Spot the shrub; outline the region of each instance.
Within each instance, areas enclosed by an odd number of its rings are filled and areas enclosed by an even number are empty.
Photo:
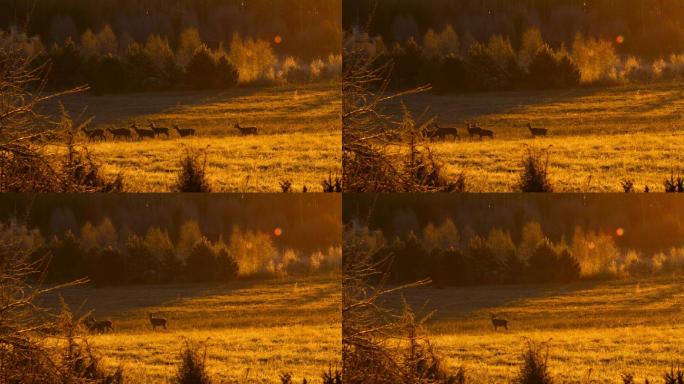
[[[523,168],[517,187],[518,190],[522,192],[535,193],[548,193],[553,192],[553,187],[549,179],[548,172],[549,155],[548,150],[536,150],[532,148],[528,148],[527,155],[523,160],[522,164]]]
[[[216,253],[207,239],[203,239],[196,243],[186,261],[186,272],[190,280],[195,282],[210,281],[215,279],[217,272],[217,258]]]
[[[235,87],[238,85],[239,77],[239,72],[236,66],[231,63],[227,57],[221,55],[218,59],[216,63],[216,87],[223,89],[226,89]]]
[[[580,81],[580,72],[577,67],[567,55],[563,54],[556,55],[550,48],[546,47],[539,50],[530,64],[528,68],[528,81],[531,86],[539,89],[572,87],[578,85]]]
[[[186,344],[180,354],[181,362],[175,375],[172,381],[175,384],[211,384],[212,382],[208,374],[206,367],[206,355],[207,351],[206,346],[196,345],[186,341]]]
[[[197,89],[204,89],[213,87],[216,82],[215,75],[217,71],[216,63],[212,54],[206,46],[203,45],[195,51],[187,65],[186,70],[186,83],[190,86]]]
[[[178,175],[178,178],[175,184],[175,191],[189,193],[208,193],[212,191],[206,176],[207,155],[205,151],[203,160],[200,158],[200,154],[193,150],[188,149],[185,156],[180,163],[181,169]]]
[[[549,371],[548,364],[548,349],[529,341],[528,344],[528,348],[522,355],[523,361],[523,365],[517,377],[514,381],[515,384],[553,384],[554,381]]]

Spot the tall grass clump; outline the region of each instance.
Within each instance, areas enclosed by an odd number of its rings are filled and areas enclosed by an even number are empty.
[[[549,157],[549,149],[544,150],[528,148],[527,153],[522,162],[522,169],[519,180],[517,185],[517,189],[522,192],[533,193],[549,193],[553,192],[553,187],[548,175]]]
[[[515,384],[552,384],[555,382],[552,377],[548,365],[548,347],[545,347],[531,341],[528,341],[528,345],[527,350],[522,354],[523,363],[519,373],[515,380],[512,382]]]
[[[207,353],[206,346],[198,345],[187,341],[179,356],[181,360],[176,373],[172,381],[173,384],[211,384],[212,382],[206,368],[206,359]]]
[[[206,151],[198,151],[191,149],[187,149],[185,155],[180,162],[180,170],[174,187],[174,191],[186,193],[207,193],[211,192],[211,187],[206,176],[207,159],[207,155]]]

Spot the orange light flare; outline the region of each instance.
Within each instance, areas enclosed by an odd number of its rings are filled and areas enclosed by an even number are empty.
[[[279,35],[276,35],[274,39],[274,43],[277,45],[279,45],[283,42],[283,38]]]
[[[615,39],[615,43],[618,45],[622,45],[624,43],[625,39],[623,35],[617,35]]]
[[[275,228],[273,233],[276,237],[280,237],[283,233],[283,230],[282,229],[278,227],[279,228]]]
[[[623,237],[625,233],[625,230],[622,228],[617,228],[615,232],[616,236],[619,237]]]

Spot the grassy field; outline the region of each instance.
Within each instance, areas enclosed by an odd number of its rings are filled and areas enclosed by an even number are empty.
[[[171,127],[173,123],[183,128],[195,128],[198,133],[197,137],[181,139],[174,131],[170,138],[140,141],[113,141],[109,136],[107,142],[88,144],[90,149],[106,174],[113,175],[123,171],[127,191],[135,192],[163,192],[170,191],[179,168],[179,161],[188,148],[208,150],[208,178],[216,192],[267,192],[280,191],[279,182],[289,178],[298,191],[306,184],[311,191],[321,191],[320,182],[331,173],[341,175],[341,98],[339,85],[333,84],[261,88],[242,88],[221,92],[176,92],[97,96],[85,94],[66,98],[64,104],[74,117],[86,107],[85,115],[94,117],[92,128],[128,127],[135,122],[139,127],[146,128],[151,120],[158,126]],[[261,132],[258,136],[242,137],[234,127],[236,123],[246,126],[257,126]]]
[[[436,289],[427,287],[414,289],[404,292],[407,299],[416,308],[436,309],[436,313],[428,322],[427,327],[433,344],[446,359],[447,366],[454,370],[463,364],[476,382],[510,382],[518,372],[527,339],[548,344],[550,369],[560,382],[583,382],[614,383],[620,381],[620,374],[631,372],[642,382],[644,378],[660,380],[671,365],[682,367],[684,348],[684,326],[681,321],[683,314],[684,287],[681,278],[666,278],[641,281],[625,281],[598,283],[582,283],[560,286],[525,286]],[[509,330],[494,331],[490,320],[491,312],[509,319]]]
[[[441,125],[458,127],[462,136],[462,141],[440,142],[433,146],[446,164],[447,174],[453,176],[465,170],[471,191],[501,192],[514,190],[527,146],[550,149],[550,175],[558,192],[599,192],[622,191],[621,184],[622,179],[633,179],[639,191],[647,184],[652,191],[662,191],[664,178],[673,170],[682,171],[684,136],[681,129],[684,118],[684,91],[680,83],[671,84],[635,85],[606,88],[584,88],[568,91],[512,92],[443,96],[427,94],[411,96],[403,99],[417,117],[427,111],[427,116],[434,116]],[[496,136],[496,140],[472,141],[466,137],[465,122],[479,122],[482,127],[493,130]],[[549,128],[549,137],[533,139],[525,126],[529,122],[534,126]]]
[[[79,308],[94,308],[96,318],[113,320],[115,331],[104,335],[94,335],[89,338],[90,343],[103,358],[104,364],[109,367],[124,366],[127,383],[164,383],[174,374],[180,351],[186,341],[205,342],[208,348],[208,370],[220,382],[232,382],[239,379],[241,383],[275,383],[281,373],[290,372],[300,383],[303,377],[318,380],[321,373],[331,365],[341,369],[341,299],[339,278],[281,279],[258,282],[243,281],[217,286],[163,286],[96,289],[80,288],[66,291],[63,295],[74,311]],[[168,330],[152,331],[148,319],[148,312],[168,319]]]

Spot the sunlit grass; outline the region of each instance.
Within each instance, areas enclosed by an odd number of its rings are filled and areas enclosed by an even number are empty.
[[[653,280],[604,283],[582,283],[560,286],[532,286],[488,287],[438,290],[429,288],[416,289],[407,293],[408,300],[417,306],[429,301],[426,308],[438,310],[427,325],[432,343],[445,358],[448,366],[453,370],[462,365],[481,382],[509,382],[519,370],[522,354],[528,340],[548,343],[551,371],[562,382],[589,382],[612,383],[619,381],[621,374],[631,372],[642,382],[644,378],[659,379],[672,364],[682,366],[680,358],[684,352],[681,302],[684,297],[681,278],[666,278]],[[494,332],[490,319],[490,312],[509,319],[509,330]]]
[[[300,279],[289,278],[257,282],[246,281],[219,285],[131,287],[99,289],[79,289],[67,291],[64,296],[74,306],[86,302],[86,307],[95,309],[97,319],[113,319],[115,332],[103,335],[94,335],[88,338],[108,368],[123,365],[128,383],[166,382],[173,374],[185,341],[206,342],[209,372],[221,382],[276,383],[280,374],[290,371],[297,380],[317,378],[330,366],[341,368],[341,322],[339,277]],[[147,318],[149,313],[168,318],[168,330],[152,331]]]
[[[465,171],[472,191],[513,191],[527,146],[550,148],[550,175],[558,192],[580,191],[597,192],[621,191],[621,180],[633,179],[638,190],[643,190],[647,184],[652,191],[663,191],[663,180],[673,170],[677,173],[684,158],[684,137],[680,128],[684,119],[684,92],[679,82],[638,86],[634,85],[609,88],[584,88],[568,91],[526,92],[512,92],[447,96],[425,95],[407,97],[404,101],[417,115],[427,109],[426,116],[435,116],[441,126],[458,126],[462,137],[462,141],[433,143],[434,148],[446,164],[447,174],[454,176]],[[465,122],[478,122],[482,127],[493,130],[496,135],[496,140],[471,140],[466,137]],[[533,139],[525,126],[529,122],[535,126],[549,128],[549,138]]]
[[[108,176],[123,172],[126,190],[134,192],[165,192],[171,190],[181,158],[188,147],[208,150],[208,177],[216,192],[272,192],[281,190],[278,182],[289,179],[298,192],[305,185],[312,191],[320,191],[320,184],[330,173],[341,175],[341,98],[338,84],[321,85],[289,86],[266,88],[243,88],[222,92],[178,92],[100,96],[81,95],[67,99],[65,103],[70,111],[79,111],[87,105],[86,116],[94,116],[92,128],[127,127],[134,122],[141,127],[147,127],[150,120],[158,126],[171,127],[174,123],[183,128],[195,128],[199,135],[195,138],[180,139],[173,130],[170,139],[163,138],[141,142],[109,141],[102,143],[89,143],[89,148]],[[259,136],[242,137],[234,127],[235,123],[259,127]]]

